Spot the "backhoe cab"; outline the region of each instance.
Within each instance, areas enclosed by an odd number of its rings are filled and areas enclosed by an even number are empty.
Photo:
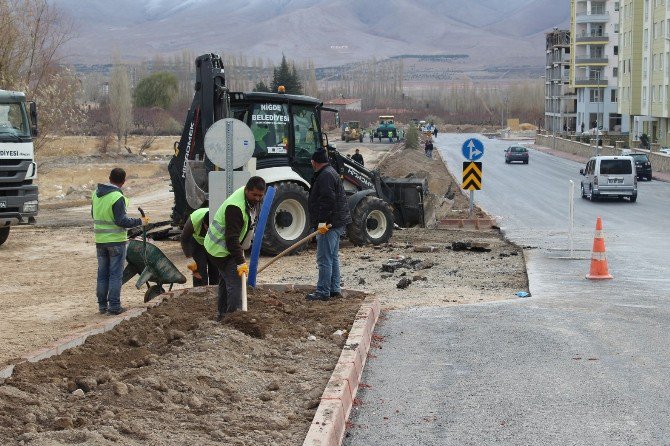
[[[342,176],[354,222],[347,228],[348,237],[357,245],[385,243],[390,237],[395,223],[401,226],[423,224],[423,196],[427,189],[425,180],[405,180],[390,181],[348,159],[328,145],[328,139],[321,129],[321,111],[335,111],[324,108],[321,101],[312,97],[279,93],[244,92],[229,92],[226,86],[224,69],[220,57],[214,54],[207,54],[196,58],[196,82],[194,99],[188,113],[183,133],[168,167],[175,199],[172,215],[173,224],[181,226],[193,210],[208,205],[208,173],[217,168],[206,156],[204,148],[204,135],[213,123],[224,118],[235,118],[249,126],[253,134],[255,147],[249,169],[251,173],[263,177],[276,191],[262,243],[263,252],[275,255],[310,233],[307,201],[312,174],[311,157],[316,150],[326,146],[332,164]]]

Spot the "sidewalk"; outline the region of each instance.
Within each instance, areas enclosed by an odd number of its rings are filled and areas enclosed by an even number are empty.
[[[585,164],[588,160],[588,158],[577,155],[570,153],[564,152],[547,147],[534,144],[526,144],[526,147],[554,156],[561,158],[566,159]],[[655,171],[657,172],[652,172],[653,179],[659,181],[670,182],[670,173]]]

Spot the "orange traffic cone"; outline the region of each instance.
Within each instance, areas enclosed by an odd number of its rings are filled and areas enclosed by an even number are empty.
[[[600,215],[597,220],[591,259],[590,272],[585,278],[595,280],[610,279],[614,278],[608,273],[608,266],[605,251],[605,243],[602,228],[602,221]]]

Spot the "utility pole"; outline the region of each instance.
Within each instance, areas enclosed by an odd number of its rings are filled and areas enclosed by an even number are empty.
[[[597,83],[597,87],[598,97],[596,123],[596,130],[595,128],[596,135],[596,139],[595,156],[598,156],[599,152],[600,132],[600,105],[604,98],[603,97],[600,87],[600,71],[596,71]]]

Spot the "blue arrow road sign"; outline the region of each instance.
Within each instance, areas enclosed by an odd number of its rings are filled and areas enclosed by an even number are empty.
[[[462,153],[464,157],[468,160],[472,161],[476,161],[483,157],[484,153],[484,147],[483,143],[479,140],[475,138],[470,138],[463,143],[462,148]]]

